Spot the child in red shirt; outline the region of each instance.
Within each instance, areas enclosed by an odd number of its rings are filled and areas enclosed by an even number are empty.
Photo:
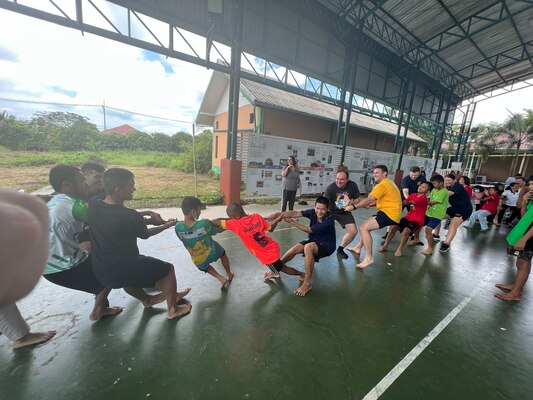
[[[261,215],[257,214],[247,215],[240,204],[233,203],[228,206],[226,211],[229,219],[214,220],[213,223],[218,224],[224,229],[229,230],[237,234],[250,252],[257,257],[260,262],[268,267],[272,272],[271,274],[265,273],[265,278],[279,278],[280,271],[290,275],[296,275],[299,279],[303,279],[304,273],[286,265],[280,259],[280,248],[277,242],[267,235],[265,231],[271,232],[275,229],[283,214],[271,222],[266,221]]]
[[[418,186],[417,193],[414,193],[409,196],[403,201],[403,205],[410,207],[410,211],[400,221],[398,225],[391,226],[385,242],[378,250],[380,252],[384,252],[392,240],[396,232],[399,231],[403,233],[401,239],[401,241],[395,253],[395,256],[401,256],[403,248],[409,239],[410,236],[424,226],[425,216],[428,205],[428,200],[427,193],[431,190],[432,186],[430,182],[423,182]]]

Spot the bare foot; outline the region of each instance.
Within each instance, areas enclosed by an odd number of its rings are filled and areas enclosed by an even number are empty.
[[[123,307],[107,307],[99,310],[93,310],[93,311],[88,318],[92,321],[97,321],[106,316],[110,316],[119,314],[123,311]]]
[[[388,248],[385,246],[381,246],[376,250],[379,252],[383,252]]]
[[[495,287],[500,289],[501,290],[506,291],[508,292],[512,290],[514,286],[513,284],[496,284]]]
[[[356,254],[360,255],[361,251],[361,249],[356,248],[358,247],[353,247],[349,248],[347,247],[346,249],[355,253]]]
[[[187,287],[184,291],[180,292],[177,292],[177,295],[176,302],[178,302],[186,296],[191,290],[190,286],[188,289]]]
[[[221,284],[221,290],[227,290],[229,286],[230,282],[230,280],[228,279],[222,278],[224,279],[220,280]]]
[[[264,280],[277,279],[281,278],[279,273],[275,273],[269,270],[264,273]]]
[[[163,293],[164,292],[162,292],[155,295],[148,296],[148,300],[142,300],[142,303],[145,308],[149,308],[164,301],[165,301],[165,297]]]
[[[374,263],[374,262],[373,258],[369,259],[364,258],[362,262],[356,265],[357,268],[363,269],[369,266]]]
[[[495,294],[494,296],[502,300],[507,301],[520,301],[521,298],[520,295],[514,295],[510,293],[497,293],[499,294]]]
[[[427,250],[422,251],[421,254],[428,256],[432,255],[433,252],[426,249]]]
[[[293,292],[297,296],[304,297],[308,292],[312,290],[312,286],[309,282],[309,284],[303,284]]]
[[[394,254],[394,255],[398,257],[402,256],[402,251],[400,250],[396,250]]]
[[[175,311],[171,312],[167,312],[167,319],[169,320],[182,316],[189,314],[192,308],[192,304],[187,304],[183,305],[177,305]]]
[[[234,277],[234,273],[232,272],[231,271],[228,275],[228,281],[232,282],[230,281],[232,281]]]
[[[15,349],[24,347],[28,346],[41,344],[46,342],[53,338],[56,334],[56,331],[50,331],[46,332],[36,332],[34,333],[30,332],[22,338],[17,340],[12,343],[12,347]]]
[[[303,282],[305,278],[305,274],[303,273],[300,275],[295,276],[297,277],[297,279],[301,282]]]

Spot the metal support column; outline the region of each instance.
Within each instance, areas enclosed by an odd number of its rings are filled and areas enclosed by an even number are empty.
[[[405,104],[410,84],[410,80],[408,79],[407,81],[403,81],[402,94],[402,95],[400,103],[399,115],[397,132],[395,138],[393,149],[393,153],[397,152],[398,141],[400,134],[403,122],[403,118],[405,110]]]
[[[439,104],[438,108],[436,121],[434,131],[431,149],[428,153],[427,158],[428,158],[432,159],[435,148],[436,143],[439,129],[439,125],[442,117],[443,107],[443,103],[445,102],[441,98]]]
[[[353,58],[353,50],[351,46],[346,45],[345,50],[346,58],[345,56],[343,75],[342,79],[341,96],[341,101],[338,121],[336,135],[336,144],[339,145],[340,141],[341,130],[343,126],[344,115],[347,107],[346,100],[346,88],[349,84],[349,80],[352,68],[350,62]],[[351,108],[351,104],[349,104],[349,108]]]
[[[465,136],[464,131],[465,133],[465,128],[470,108],[470,104],[468,104],[466,112],[464,115],[461,125],[459,133],[459,139],[457,145],[455,156],[454,158],[456,162],[459,161],[459,154],[461,149],[461,145]]]
[[[340,163],[342,165],[344,165],[346,150],[347,140],[350,128],[350,122],[352,109],[353,105],[352,105],[355,88],[357,68],[359,57],[360,52],[358,47],[353,50],[352,56],[352,60],[349,77],[350,79],[349,106],[346,113],[346,121],[344,125],[344,134],[342,151]]]
[[[397,169],[398,171],[401,167],[401,166],[405,149],[405,145],[407,140],[407,135],[409,128],[412,111],[416,90],[416,82],[413,82],[412,94],[411,95],[408,112],[407,119],[405,124],[403,137],[401,147],[399,159]],[[407,89],[410,86],[408,85]]]
[[[463,149],[460,160],[462,162],[465,156],[465,152],[469,151],[469,139],[472,128],[473,116],[474,118],[475,111],[477,104],[478,103],[473,103],[471,110],[469,121],[467,121],[466,136],[464,142]]]
[[[447,102],[445,116],[442,126],[442,128],[439,140],[436,154],[435,159],[435,165],[432,174],[434,173],[438,162],[438,158],[439,158],[443,140],[446,129],[448,119],[450,111],[451,105],[452,92],[451,91]]]
[[[228,120],[228,133],[226,159],[236,160],[238,120],[240,85],[241,57],[242,30],[244,10],[243,0],[235,0],[233,3],[233,34],[231,48],[231,69],[229,95]]]

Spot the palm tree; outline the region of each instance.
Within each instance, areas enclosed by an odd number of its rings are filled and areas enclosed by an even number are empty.
[[[509,174],[510,176],[514,174],[518,164],[519,153],[523,146],[533,140],[533,110],[529,110],[525,109],[526,115],[519,113],[514,113],[510,112],[511,115],[506,119],[503,126],[505,130],[501,142],[508,150],[514,150],[514,155]]]

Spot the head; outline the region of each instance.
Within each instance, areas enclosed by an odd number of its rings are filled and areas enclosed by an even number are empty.
[[[431,177],[430,181],[435,189],[440,190],[444,185],[444,178],[440,175],[437,174],[432,177]]]
[[[374,177],[374,181],[378,183],[380,182],[388,176],[388,168],[384,165],[378,165],[374,167],[373,175]]]
[[[63,193],[79,199],[84,199],[87,195],[87,185],[80,169],[76,167],[67,165],[57,165],[50,170],[49,175],[49,181],[54,190],[58,193]]]
[[[293,155],[287,157],[287,164],[290,166],[297,166],[297,162]]]
[[[426,194],[432,189],[433,185],[429,182],[423,182],[418,186],[417,191],[418,194]]]
[[[340,170],[342,171],[337,172],[336,176],[336,180],[335,182],[337,187],[342,189],[343,188],[347,185],[349,179],[349,175],[348,171],[344,170]]]
[[[322,219],[327,213],[329,208],[329,199],[323,196],[319,196],[315,201],[315,205],[314,208],[316,214],[318,218]]]
[[[198,198],[191,196],[187,196],[183,198],[181,206],[184,216],[190,216],[197,221],[201,213],[202,207],[202,202]]]
[[[444,179],[444,183],[446,187],[449,187],[453,186],[456,182],[456,176],[453,174],[447,174]]]
[[[498,186],[493,186],[495,187],[491,187],[488,189],[488,193],[491,195],[495,194],[497,193],[499,189]]]
[[[526,186],[526,182],[525,178],[520,176],[516,178],[516,185],[518,186],[518,190],[519,190],[525,186]]]
[[[121,168],[109,168],[104,174],[104,187],[106,195],[115,197],[120,200],[124,201],[127,200],[131,200],[136,189],[135,186],[134,174],[129,170]]]
[[[500,183],[495,186],[495,187],[497,191],[503,192],[505,189],[505,185],[502,183]]]
[[[516,192],[518,189],[518,185],[514,182],[512,182],[509,186],[509,190],[513,191],[511,192]]]
[[[414,180],[418,179],[421,173],[420,169],[418,166],[414,166],[410,168],[409,175],[410,179]]]
[[[469,186],[471,183],[470,178],[466,176],[462,176],[459,180],[459,183],[464,186]]]
[[[85,178],[87,184],[89,188],[89,193],[96,192],[100,191],[104,189],[103,176],[105,169],[103,165],[93,162],[87,162],[81,166],[81,171]]]
[[[528,181],[528,190],[531,192],[533,192],[533,177],[530,177]]]
[[[232,203],[230,204],[229,204],[226,210],[226,212],[229,218],[234,219],[238,219],[242,217],[246,216],[246,214],[244,210],[240,204],[236,203]]]

